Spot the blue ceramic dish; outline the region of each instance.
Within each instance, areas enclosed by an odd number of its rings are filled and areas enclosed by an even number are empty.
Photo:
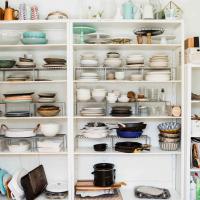
[[[49,41],[45,38],[24,38],[21,40],[23,44],[28,45],[45,44],[49,43],[47,42]]]
[[[42,32],[34,31],[30,31],[32,32],[24,32],[23,34],[23,38],[46,38],[46,34]]]
[[[176,122],[168,122],[160,124],[158,126],[159,131],[165,132],[169,132],[178,131],[181,129],[181,124]]]
[[[141,136],[143,132],[144,131],[127,131],[117,130],[117,136],[123,138],[137,138]]]

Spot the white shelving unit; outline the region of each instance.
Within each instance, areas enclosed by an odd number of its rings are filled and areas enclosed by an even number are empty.
[[[133,190],[135,186],[143,184],[169,188],[171,193],[171,200],[184,200],[184,160],[185,134],[184,127],[182,124],[182,131],[181,148],[177,151],[161,151],[158,144],[158,135],[157,126],[159,123],[171,121],[180,121],[184,125],[184,89],[183,44],[184,46],[183,22],[178,20],[171,21],[165,20],[80,20],[47,21],[42,19],[38,21],[24,21],[0,22],[1,28],[7,30],[13,29],[17,31],[30,30],[43,30],[48,32],[52,38],[51,32],[55,31],[59,31],[63,32],[65,42],[57,43],[52,43],[45,45],[5,45],[0,47],[1,56],[8,54],[16,58],[27,51],[37,58],[38,63],[41,64],[42,58],[46,56],[57,55],[67,57],[67,79],[42,82],[33,81],[27,82],[19,82],[15,84],[4,81],[0,82],[1,87],[0,92],[2,94],[9,91],[32,89],[37,93],[48,90],[57,91],[58,98],[64,100],[67,105],[66,116],[48,117],[10,118],[4,117],[0,117],[0,122],[18,126],[23,125],[30,127],[39,122],[56,122],[61,123],[63,127],[62,131],[67,133],[67,151],[58,153],[40,153],[34,152],[18,154],[0,152],[0,163],[4,163],[0,167],[9,169],[13,172],[14,168],[21,167],[32,169],[42,162],[47,170],[47,178],[51,179],[55,177],[55,173],[61,178],[68,179],[69,193],[68,200],[74,200],[74,186],[77,179],[86,179],[93,178],[91,174],[93,168],[93,164],[100,162],[109,162],[114,163],[117,171],[117,181],[120,180],[127,182],[127,187],[122,188],[123,200],[138,199],[134,197]],[[108,116],[98,117],[85,117],[75,113],[76,103],[76,88],[82,86],[93,88],[97,86],[104,87],[109,90],[118,88],[119,84],[126,92],[131,88],[136,89],[141,85],[152,87],[167,88],[168,96],[173,104],[178,104],[182,106],[182,117],[160,116],[154,116],[146,117],[134,116],[121,118]],[[155,53],[162,52],[168,54],[171,59],[172,67],[175,67],[177,76],[175,80],[163,82],[143,81],[139,82],[129,81],[108,81],[104,80],[96,82],[81,82],[75,79],[75,70],[78,66],[79,60],[81,53],[92,51],[102,58],[104,58],[107,52],[112,50],[117,51],[124,57],[131,53],[139,53],[144,54],[147,58]],[[148,128],[146,132],[152,139],[152,148],[150,152],[146,152],[131,154],[125,154],[109,149],[104,153],[100,153],[94,152],[91,145],[85,139],[83,147],[76,147],[76,136],[80,127],[85,123],[92,121],[111,122],[125,121],[129,122],[142,121],[148,124]],[[73,26],[78,23],[92,25],[99,30],[127,33],[133,34],[133,30],[140,27],[160,27],[164,28],[168,31],[173,31],[177,36],[177,43],[164,45],[156,44],[148,45],[128,44],[124,45],[108,44],[93,45],[85,44],[74,44]],[[41,196],[37,200],[44,200],[45,196]],[[178,56],[181,51],[181,57]]]
[[[187,133],[187,138],[185,142],[186,150],[185,163],[187,163],[185,167],[186,171],[186,175],[185,179],[186,181],[185,185],[186,189],[185,194],[186,199],[190,199],[190,177],[191,173],[200,172],[200,168],[195,168],[192,166],[191,159],[191,149],[192,147],[191,142],[191,138],[194,137],[200,137],[200,133],[195,133],[195,135],[192,135],[192,129],[191,116],[195,114],[199,115],[200,109],[199,105],[200,101],[198,100],[191,100],[191,93],[194,93],[199,94],[199,87],[198,82],[199,84],[200,65],[196,64],[190,64],[190,63],[185,65],[186,77],[185,75],[186,89],[186,95],[185,99],[187,99],[186,108],[186,112],[187,114],[185,119],[187,123],[186,124],[185,129]]]
[[[78,102],[76,102],[76,88],[85,87],[89,88],[102,87],[108,90],[116,89],[120,86],[121,90],[125,91],[133,90],[141,85],[144,86],[156,87],[162,84],[162,87],[166,87],[169,92],[169,96],[172,102],[182,106],[182,117],[160,116],[147,116],[114,117],[110,116],[90,117],[80,116],[79,113],[74,113],[73,129],[74,141],[73,155],[75,160],[74,167],[74,176],[73,180],[75,184],[77,179],[86,179],[93,178],[91,174],[94,164],[101,162],[110,162],[115,164],[117,172],[117,181],[126,181],[128,186],[121,189],[122,195],[124,200],[136,199],[133,191],[135,186],[143,184],[147,185],[151,185],[169,188],[172,196],[171,200],[184,200],[184,141],[184,103],[184,86],[183,81],[184,71],[183,58],[184,50],[183,21],[164,21],[160,20],[156,21],[148,20],[141,21],[135,20],[131,21],[101,20],[73,20],[73,25],[78,24],[84,24],[91,25],[99,30],[109,33],[117,32],[129,34],[135,29],[140,27],[163,27],[168,31],[174,31],[178,39],[177,43],[164,45],[158,44],[154,44],[150,45],[146,44],[141,45],[135,44],[97,44],[93,45],[87,44],[76,44],[72,43],[74,75],[73,87],[74,101],[75,107]],[[109,51],[116,51],[120,53],[124,59],[128,54],[144,54],[146,58],[156,53],[167,53],[171,59],[172,63],[172,67],[175,67],[178,76],[173,80],[164,82],[144,81],[111,81],[103,80],[92,82],[87,82],[76,80],[76,70],[83,70],[79,65],[80,55],[85,52],[94,52],[100,58],[100,66]],[[150,134],[151,140],[153,140],[152,148],[150,152],[146,152],[131,154],[126,154],[117,152],[110,148],[105,153],[99,152],[95,152],[92,147],[92,142],[86,139],[82,141],[80,146],[76,144],[76,136],[79,132],[79,128],[86,123],[92,121],[99,122],[113,122],[124,121],[128,122],[143,121],[148,124],[148,129],[145,133],[146,135]],[[158,145],[158,132],[155,127],[160,123],[174,120],[182,122],[182,132],[181,149],[177,151],[161,151]],[[93,142],[98,144],[98,139]],[[158,175],[158,169],[162,175]],[[100,68],[97,69],[104,71]]]

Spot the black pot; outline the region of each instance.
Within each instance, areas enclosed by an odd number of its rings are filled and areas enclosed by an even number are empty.
[[[97,151],[105,151],[107,147],[107,144],[105,143],[101,143],[103,144],[97,144],[93,145],[94,150]]]
[[[94,168],[94,172],[91,173],[94,174],[94,185],[97,186],[104,187],[108,187],[114,184],[115,182],[115,172],[116,170],[114,168],[114,164],[108,163],[98,163],[100,164],[95,164],[93,168]]]

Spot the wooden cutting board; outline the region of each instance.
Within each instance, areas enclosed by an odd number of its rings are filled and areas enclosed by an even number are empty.
[[[92,191],[107,190],[119,189],[121,186],[126,185],[124,182],[120,182],[116,183],[109,187],[104,187],[94,186],[93,181],[91,180],[78,180],[75,186],[76,191]]]

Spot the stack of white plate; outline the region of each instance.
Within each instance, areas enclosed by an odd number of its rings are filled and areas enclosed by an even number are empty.
[[[166,55],[154,55],[156,56],[152,56],[149,60],[149,66],[153,68],[164,68],[169,66],[168,63],[169,65],[168,61],[169,63],[168,56]]]
[[[12,74],[14,75],[10,75],[7,77],[7,81],[26,81],[31,80],[29,75],[19,74]]]
[[[83,108],[80,112],[81,115],[84,116],[104,116],[105,114],[105,109],[100,107],[85,107],[87,108]]]
[[[78,80],[83,81],[98,81],[99,79],[99,75],[97,73],[93,72],[85,72],[80,75],[80,79]]]
[[[96,33],[87,34],[86,36],[85,43],[92,44],[104,44],[111,43],[110,35],[103,33],[96,32]]]
[[[158,70],[160,71],[156,70],[158,71],[150,71],[146,73],[145,78],[146,81],[154,81],[156,82],[159,81],[157,82],[162,81],[169,81],[170,79],[170,71],[168,70]]]
[[[80,66],[83,67],[97,67],[98,65],[98,60],[95,54],[91,53],[83,53],[85,54],[81,55]]]
[[[129,55],[128,57],[127,55],[126,62],[127,66],[130,67],[143,67],[144,65],[144,56],[142,55]]]

